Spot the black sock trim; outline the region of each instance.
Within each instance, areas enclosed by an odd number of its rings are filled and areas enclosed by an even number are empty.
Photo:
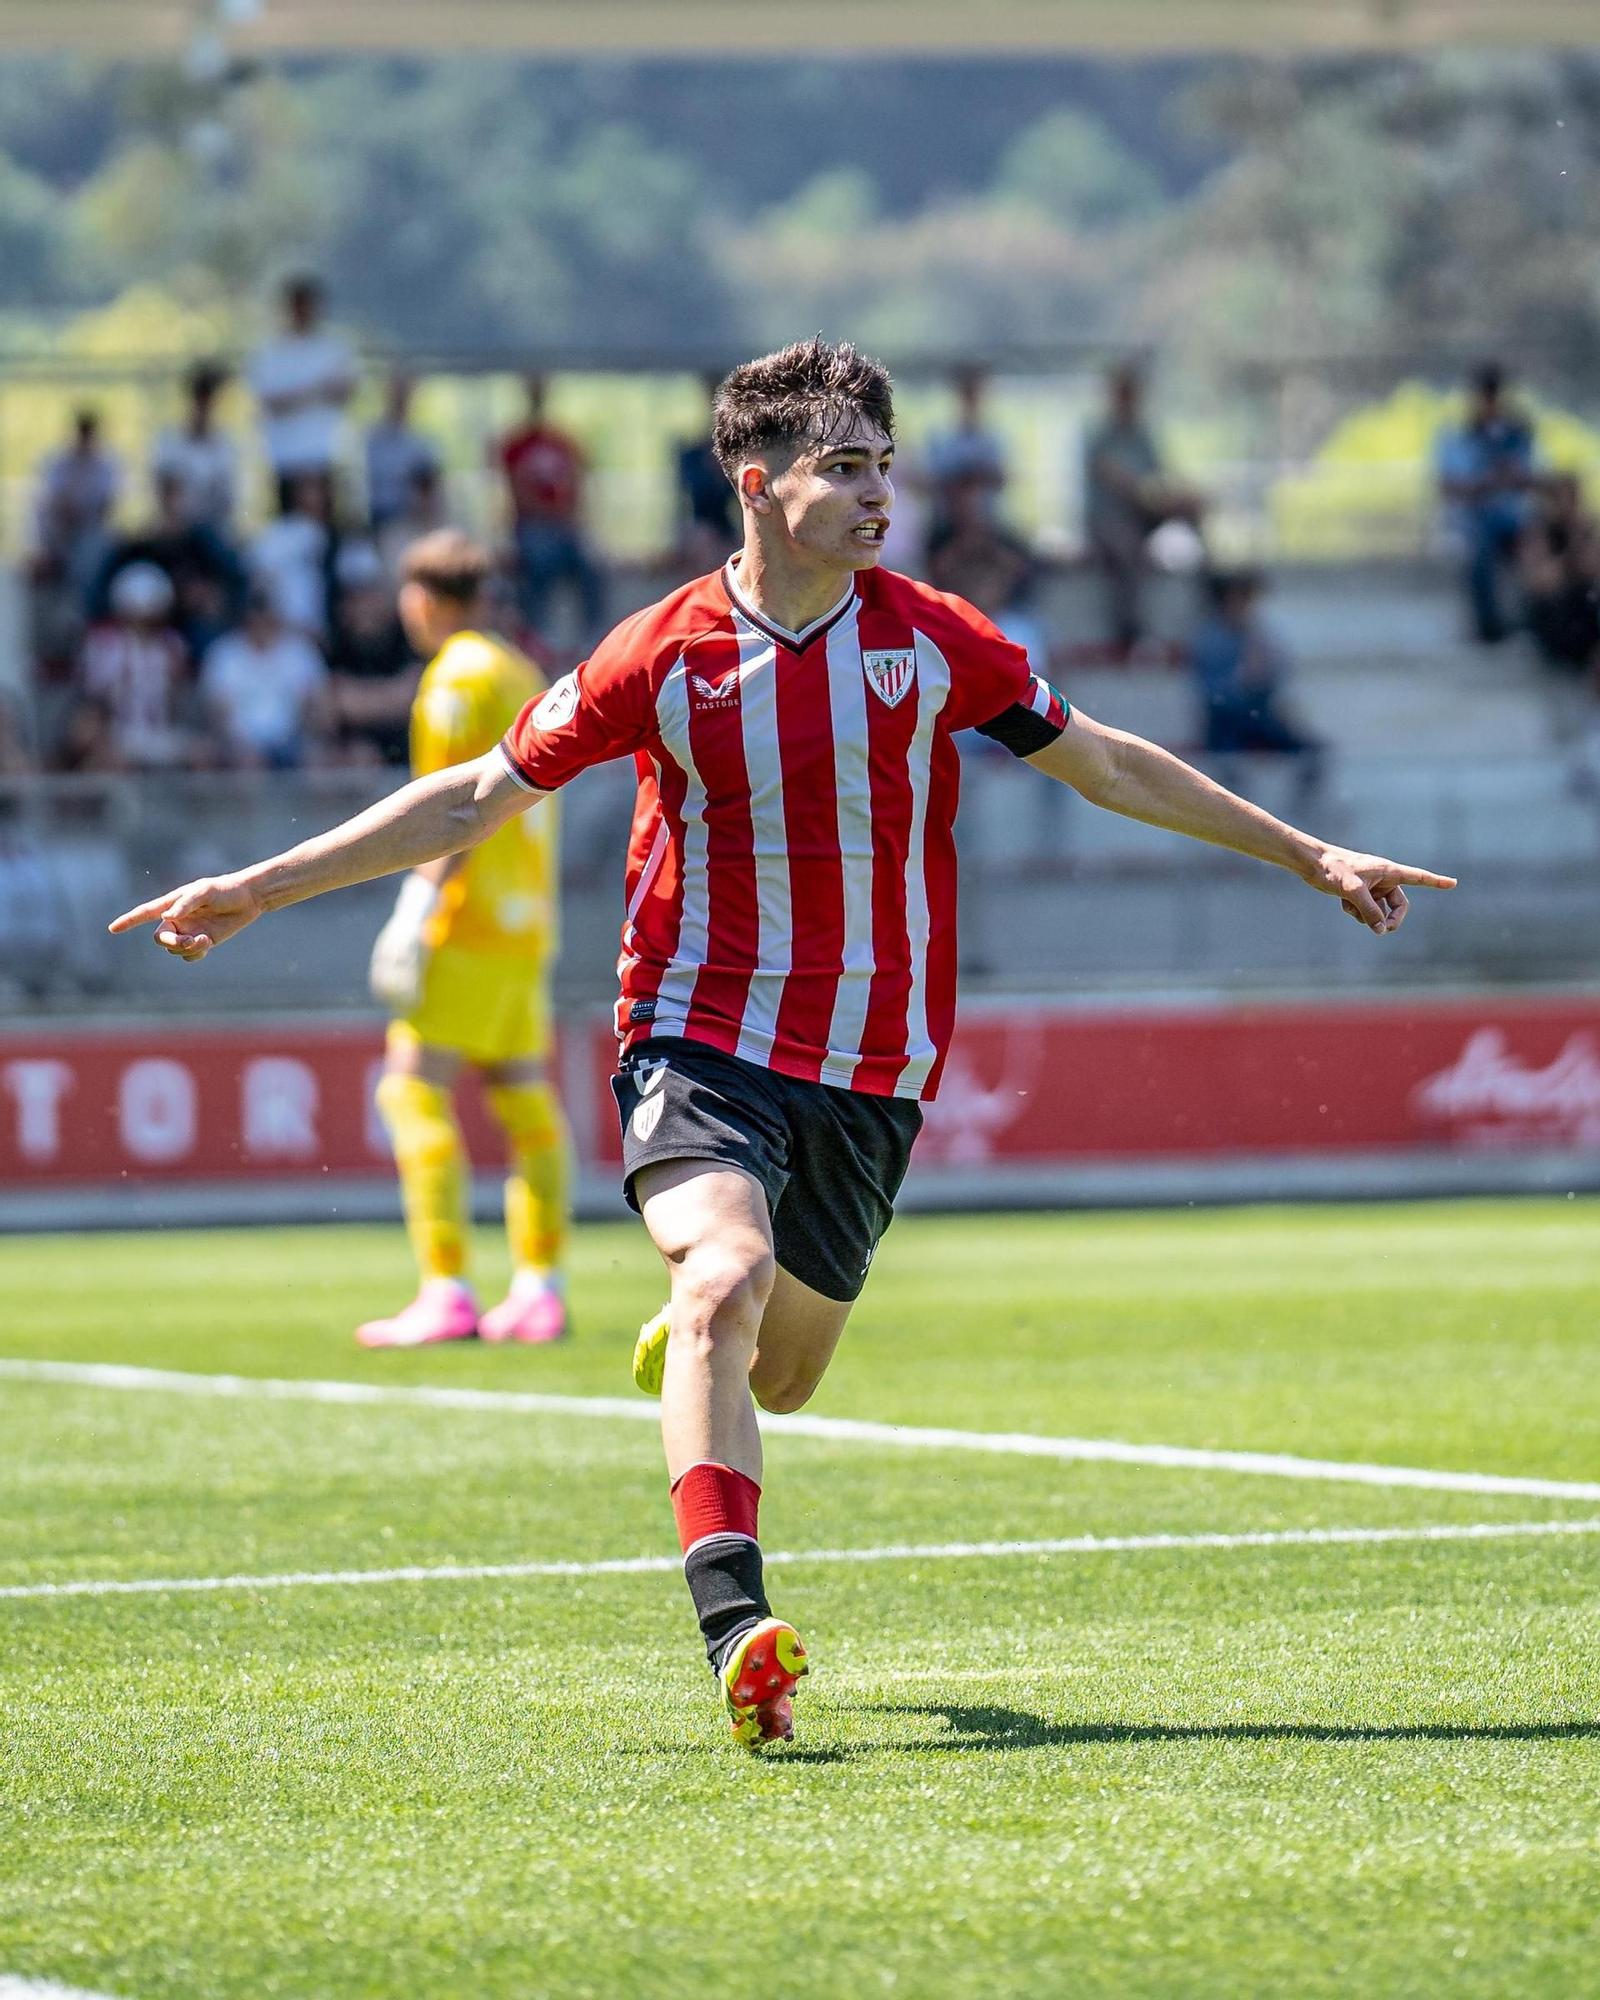
[[[738,1534],[720,1534],[703,1538],[685,1555],[684,1570],[711,1666],[717,1671],[731,1643],[756,1623],[771,1615],[764,1588],[761,1551],[756,1541]]]

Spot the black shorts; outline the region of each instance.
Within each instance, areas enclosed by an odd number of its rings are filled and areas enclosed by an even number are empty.
[[[678,1160],[707,1160],[742,1168],[758,1180],[767,1194],[777,1263],[806,1286],[843,1303],[858,1297],[878,1243],[887,1228],[923,1117],[919,1103],[795,1079],[683,1038],[654,1038],[629,1051],[612,1083],[621,1119],[626,1199],[637,1210],[633,1179],[644,1166]]]

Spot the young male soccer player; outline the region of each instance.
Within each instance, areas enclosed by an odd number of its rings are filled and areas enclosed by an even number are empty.
[[[494,1341],[549,1342],[562,1336],[566,1317],[560,1265],[566,1221],[568,1140],[562,1110],[544,1069],[550,1042],[550,973],[557,942],[557,821],[541,813],[511,819],[470,851],[420,863],[406,876],[393,913],[374,946],[371,973],[374,994],[394,1010],[376,1102],[393,1141],[410,1237],[422,1277],[418,1296],[398,1314],[358,1327],[357,1340],[371,1347],[414,1346],[478,1335]],[[411,715],[412,770],[423,778],[490,753],[521,710],[543,691],[543,682],[524,655],[482,628],[488,556],[460,532],[443,528],[414,543],[404,557],[398,609],[416,654],[427,659]],[[482,1314],[466,1278],[469,1170],[450,1095],[462,1064],[476,1068],[509,1147],[505,1211],[514,1269],[509,1296]]]
[[[661,1387],[663,1438],[687,1581],[737,1739],[749,1744],[790,1735],[792,1690],[808,1664],[798,1634],[767,1605],[756,1526],[763,1460],[753,1401],[778,1412],[803,1405],[825,1372],[882,1233],[951,1036],[955,993],[955,730],[973,726],[1100,805],[1285,866],[1379,934],[1405,918],[1405,884],[1453,887],[1447,877],[1328,845],[1273,818],[1152,745],[1075,715],[1014,646],[968,604],[877,567],[892,498],[893,411],[888,376],[852,349],[810,341],[733,370],[716,396],[715,449],[741,500],[745,542],[735,560],[631,618],[517,720],[496,752],[426,779],[277,859],[158,896],[115,921],[113,931],[153,920],[166,950],[196,960],[265,910],[476,843],[590,764],[631,752],[639,770],[618,1009],[625,1185],[671,1276]]]

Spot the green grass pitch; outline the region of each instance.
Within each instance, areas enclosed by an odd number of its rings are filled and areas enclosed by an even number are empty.
[[[679,1579],[658,1571],[0,1598],[0,1972],[138,2000],[798,1994],[805,1996],[1580,1995],[1600,1990],[1600,1534],[1526,1539],[1190,1548],[773,1565],[773,1598],[813,1648],[793,1748],[753,1759],[726,1741]],[[1600,1205],[1573,1201],[1128,1216],[904,1219],[890,1235],[816,1412],[825,1415],[1585,1481],[1600,1479]],[[647,1423],[577,1412],[203,1398],[0,1375],[0,1586],[672,1556],[658,1441]],[[0,1356],[253,1375],[627,1396],[630,1340],[660,1281],[636,1227],[587,1228],[573,1255],[578,1337],[563,1350],[362,1355],[350,1327],[407,1294],[399,1232],[364,1228],[0,1240]],[[939,1450],[792,1433],[770,1440],[763,1536],[774,1549],[1596,1519],[1600,1503]]]

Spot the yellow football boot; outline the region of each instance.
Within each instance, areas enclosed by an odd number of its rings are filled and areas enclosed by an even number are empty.
[[[664,1305],[656,1315],[644,1322],[640,1329],[633,1354],[632,1369],[635,1385],[644,1394],[655,1397],[661,1396],[670,1325],[670,1308]]]
[[[796,1630],[784,1620],[768,1617],[740,1636],[734,1643],[722,1665],[719,1678],[735,1741],[751,1750],[767,1742],[791,1740],[793,1733],[792,1695],[798,1680],[810,1671],[806,1650]]]

